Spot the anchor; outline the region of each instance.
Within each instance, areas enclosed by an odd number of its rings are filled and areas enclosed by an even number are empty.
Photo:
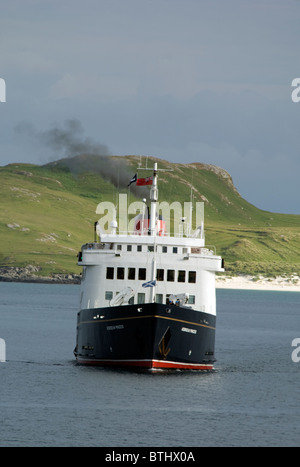
[[[163,359],[167,359],[166,358],[169,353],[171,349],[170,346],[168,349],[168,344],[170,340],[171,336],[171,334],[170,327],[168,327],[158,345],[159,351]]]

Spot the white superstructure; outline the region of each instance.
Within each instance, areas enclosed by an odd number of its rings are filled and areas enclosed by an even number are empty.
[[[164,231],[156,213],[157,193],[157,164],[154,164],[153,181],[150,194],[151,209],[150,220],[142,218],[140,228],[131,234],[118,234],[116,222],[112,224],[110,233],[103,233],[97,228],[99,241],[84,245],[79,256],[78,264],[83,266],[80,301],[80,309],[89,309],[124,305],[128,304],[161,303],[167,304],[175,299],[183,306],[214,315],[216,314],[215,286],[215,273],[224,271],[221,257],[215,255],[214,251],[205,247],[203,225],[187,236],[183,234],[171,237]]]

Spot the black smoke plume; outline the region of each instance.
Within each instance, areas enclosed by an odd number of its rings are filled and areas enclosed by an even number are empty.
[[[63,127],[56,126],[44,131],[36,131],[33,126],[27,123],[19,124],[15,129],[18,135],[25,135],[38,144],[51,150],[52,154],[50,164],[60,165],[68,169],[72,174],[77,175],[86,172],[92,172],[100,175],[119,189],[127,188],[129,181],[133,175],[132,170],[128,168],[125,160],[120,157],[116,158],[110,157],[111,153],[106,145],[94,141],[90,138],[84,136],[84,130],[81,123],[76,119],[65,120]],[[129,189],[138,197],[146,197],[150,194],[146,188],[138,187],[132,184]]]

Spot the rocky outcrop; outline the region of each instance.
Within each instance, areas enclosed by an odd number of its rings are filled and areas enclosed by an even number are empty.
[[[223,179],[231,188],[234,191],[240,196],[234,184],[231,176],[226,170],[213,164],[197,163],[198,162],[190,164],[185,164],[189,167],[192,167],[197,169],[208,170],[214,173],[219,177]]]
[[[79,284],[81,280],[81,276],[74,274],[60,274],[56,273],[50,276],[43,276],[39,274],[41,269],[40,267],[32,265],[28,265],[24,267],[0,267],[0,281],[13,282],[26,282],[49,283],[76,284]]]

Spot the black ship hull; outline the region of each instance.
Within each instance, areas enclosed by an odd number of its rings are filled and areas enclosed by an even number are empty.
[[[77,328],[77,340],[74,352],[78,363],[82,364],[156,370],[164,369],[213,370],[214,356],[216,316],[184,307],[180,307],[155,303],[148,304],[89,309],[82,310],[78,313]]]

